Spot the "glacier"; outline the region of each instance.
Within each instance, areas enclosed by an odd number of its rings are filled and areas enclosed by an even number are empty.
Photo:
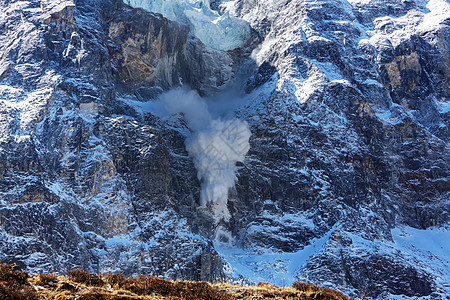
[[[205,45],[214,49],[227,51],[242,47],[250,39],[250,26],[245,20],[234,17],[228,11],[222,15],[210,8],[209,0],[171,0],[167,1],[151,0],[125,0],[124,2],[129,5],[136,8],[142,8],[148,11],[161,14],[168,19],[189,25],[192,30],[194,35],[202,41]]]

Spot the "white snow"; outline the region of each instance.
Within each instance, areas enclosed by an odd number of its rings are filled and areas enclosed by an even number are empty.
[[[131,237],[128,235],[123,235],[121,236],[115,236],[106,240],[105,241],[105,246],[106,248],[110,248],[120,246],[127,248],[134,242],[131,241]]]
[[[228,12],[222,15],[217,12],[210,9],[209,0],[168,0],[164,1],[158,0],[125,0],[126,3],[134,7],[139,7],[155,13],[160,13],[168,19],[190,25],[193,32],[205,45],[214,49],[221,50],[232,50],[243,46],[250,36],[250,28],[247,22],[241,19],[231,16]]]
[[[252,51],[251,57],[254,59],[257,64],[257,65],[261,65],[267,58],[271,53],[271,50],[273,46],[277,44],[278,40],[279,39],[273,38],[267,38],[256,48]]]
[[[336,229],[334,228],[320,238],[313,240],[311,244],[296,252],[291,253],[283,252],[274,252],[267,249],[242,249],[235,247],[227,247],[215,241],[214,247],[229,265],[227,270],[228,274],[231,278],[244,278],[254,284],[261,282],[267,282],[279,286],[291,286],[296,279],[296,271],[306,264],[309,258],[320,250],[324,246],[330,235]]]
[[[437,282],[450,293],[450,230],[443,228],[432,228],[424,230],[417,229],[405,226],[396,228],[391,231],[393,237],[395,242],[395,247],[401,251],[402,255],[413,261],[431,273],[440,274],[437,278]]]
[[[374,241],[367,240],[358,235],[347,232],[346,234],[350,236],[353,242],[352,249],[355,253],[362,256],[375,253],[392,256],[395,259],[402,261],[406,264],[410,264],[414,268],[424,271],[433,275],[435,282],[440,293],[450,294],[450,231],[445,228],[431,228],[424,230],[417,229],[406,226],[401,226],[391,230],[394,242],[374,240]],[[391,295],[383,294],[384,299],[410,299],[402,296],[394,297]],[[427,296],[423,299],[429,299]]]
[[[435,102],[437,102],[437,106],[439,110],[440,113],[445,114],[449,112],[450,112],[450,101],[445,102],[437,101]]]
[[[376,116],[386,121],[388,121],[391,117],[392,113],[391,111],[387,109],[388,110],[381,111],[383,112],[379,111],[381,112],[376,112]]]
[[[445,0],[430,0],[427,5],[427,8],[431,11],[425,15],[422,22],[417,29],[425,31],[429,30],[437,26],[444,21],[449,18],[450,14],[450,3]]]
[[[367,85],[371,85],[375,86],[379,88],[384,88],[384,87],[379,81],[372,79],[366,79],[363,83]]]
[[[22,89],[6,85],[0,85],[0,107],[5,113],[0,118],[0,141],[7,141],[8,137],[12,137],[18,142],[29,139],[31,128],[35,121],[39,119],[41,115],[45,110],[48,103],[51,99],[53,94],[53,84],[59,80],[59,77],[52,72],[48,72],[41,78],[46,84],[47,82],[49,87],[38,89],[31,92],[28,92]],[[16,124],[19,125],[11,129],[12,124]]]
[[[229,189],[233,187],[237,179],[236,176],[237,168],[236,163],[243,160],[250,147],[249,140],[251,133],[246,122],[235,118],[230,120],[212,120],[208,127],[203,130],[194,133],[190,138],[186,140],[186,148],[190,155],[194,157],[194,163],[198,173],[198,177],[202,180],[201,203],[204,207],[209,203],[213,204],[213,210],[217,218],[223,217],[227,220],[230,216],[227,207]]]
[[[298,100],[302,104],[307,102],[316,90],[323,88],[325,81],[325,75],[317,70],[319,72],[315,72],[306,79],[292,77],[288,79],[290,80],[282,79],[278,84],[278,86],[281,86],[280,89],[284,89],[291,90]]]
[[[183,113],[184,118],[193,134],[186,139],[186,149],[193,158],[199,179],[202,181],[201,200],[202,207],[211,204],[216,220],[218,221],[223,218],[227,220],[230,216],[227,208],[228,194],[229,189],[233,187],[235,183],[237,170],[236,163],[243,160],[250,147],[249,140],[251,133],[246,122],[235,118],[231,119],[213,119],[209,112],[206,101],[199,96],[195,91],[188,91],[185,89],[176,89],[162,95],[161,99],[164,110],[169,114]]]
[[[375,31],[365,31],[371,37],[369,42],[373,45],[377,45],[387,38],[391,44],[395,47],[405,40],[409,39],[412,35],[422,32],[426,32],[434,30],[440,27],[443,22],[449,18],[450,14],[450,3],[445,0],[431,0],[426,2],[426,10],[425,8],[421,11],[414,9],[409,10],[404,16],[398,17],[385,16],[378,18],[373,21]],[[356,4],[362,1],[356,1],[352,4]]]
[[[400,113],[403,111],[403,107],[401,105],[394,103],[392,103],[390,107],[385,109],[383,108],[379,108],[375,106],[373,106],[374,112],[375,110],[375,115],[379,118],[384,122],[392,125],[399,124],[401,121],[402,114]]]

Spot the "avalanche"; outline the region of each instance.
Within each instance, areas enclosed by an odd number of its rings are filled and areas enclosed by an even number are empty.
[[[234,187],[236,180],[237,162],[242,162],[250,147],[249,141],[251,134],[248,123],[234,117],[228,118],[216,117],[210,113],[209,102],[199,96],[196,91],[183,88],[177,88],[162,94],[157,101],[144,103],[134,102],[133,104],[139,106],[142,110],[154,113],[163,118],[176,114],[182,114],[191,133],[186,134],[185,145],[189,155],[193,158],[198,177],[202,182],[200,199],[202,207],[210,206],[216,223],[231,218],[227,206],[229,190]]]

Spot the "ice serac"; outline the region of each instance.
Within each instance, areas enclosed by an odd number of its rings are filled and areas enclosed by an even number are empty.
[[[320,1],[294,0],[178,1],[179,23],[116,0],[38,1],[0,0],[0,263],[16,263],[31,272],[60,272],[77,268],[98,272],[118,272],[130,275],[156,275],[174,279],[239,280],[270,282],[284,285],[300,279],[336,288],[357,297],[362,295],[372,298],[404,297],[438,299],[450,294],[448,243],[450,201],[449,186],[449,130],[450,26],[448,1],[419,1],[383,0]],[[229,166],[236,172],[236,184],[221,203],[230,217],[218,225],[210,207],[202,207],[202,175],[198,177],[199,162],[186,149],[185,138],[195,131],[182,114],[163,119],[143,109],[162,93],[186,84],[203,96],[211,96],[232,87],[247,92],[237,98],[232,116],[246,122],[252,131],[248,153]],[[202,17],[243,19],[251,26],[251,41],[262,41],[253,51],[247,47],[224,51],[205,46],[184,10]],[[231,247],[214,241],[218,233],[230,237]],[[212,18],[201,24],[213,27]],[[176,1],[162,1],[158,2],[173,5]]]
[[[140,7],[152,12],[159,13],[168,19],[192,26],[193,34],[197,37],[207,46],[219,50],[233,50],[244,46],[250,40],[250,28],[248,24],[245,20],[234,17],[227,13],[221,15],[216,11],[211,9],[209,1],[201,0],[171,0],[167,1],[153,0],[125,0],[124,2],[134,7]]]

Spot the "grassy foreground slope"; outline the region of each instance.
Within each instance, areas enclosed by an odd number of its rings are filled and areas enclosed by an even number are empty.
[[[307,283],[299,282],[294,283],[292,287],[281,288],[267,283],[260,283],[256,286],[241,286],[224,283],[212,284],[204,282],[180,281],[165,280],[157,277],[141,276],[137,278],[130,278],[115,274],[105,274],[99,275],[77,270],[68,272],[67,276],[57,276],[50,274],[42,274],[31,276],[23,271],[17,270],[15,266],[0,264],[0,300],[7,299],[15,300],[56,299],[78,299],[82,300],[97,299],[189,299],[225,300],[232,299],[302,299],[306,300],[311,299],[320,300],[351,299],[339,292]]]

